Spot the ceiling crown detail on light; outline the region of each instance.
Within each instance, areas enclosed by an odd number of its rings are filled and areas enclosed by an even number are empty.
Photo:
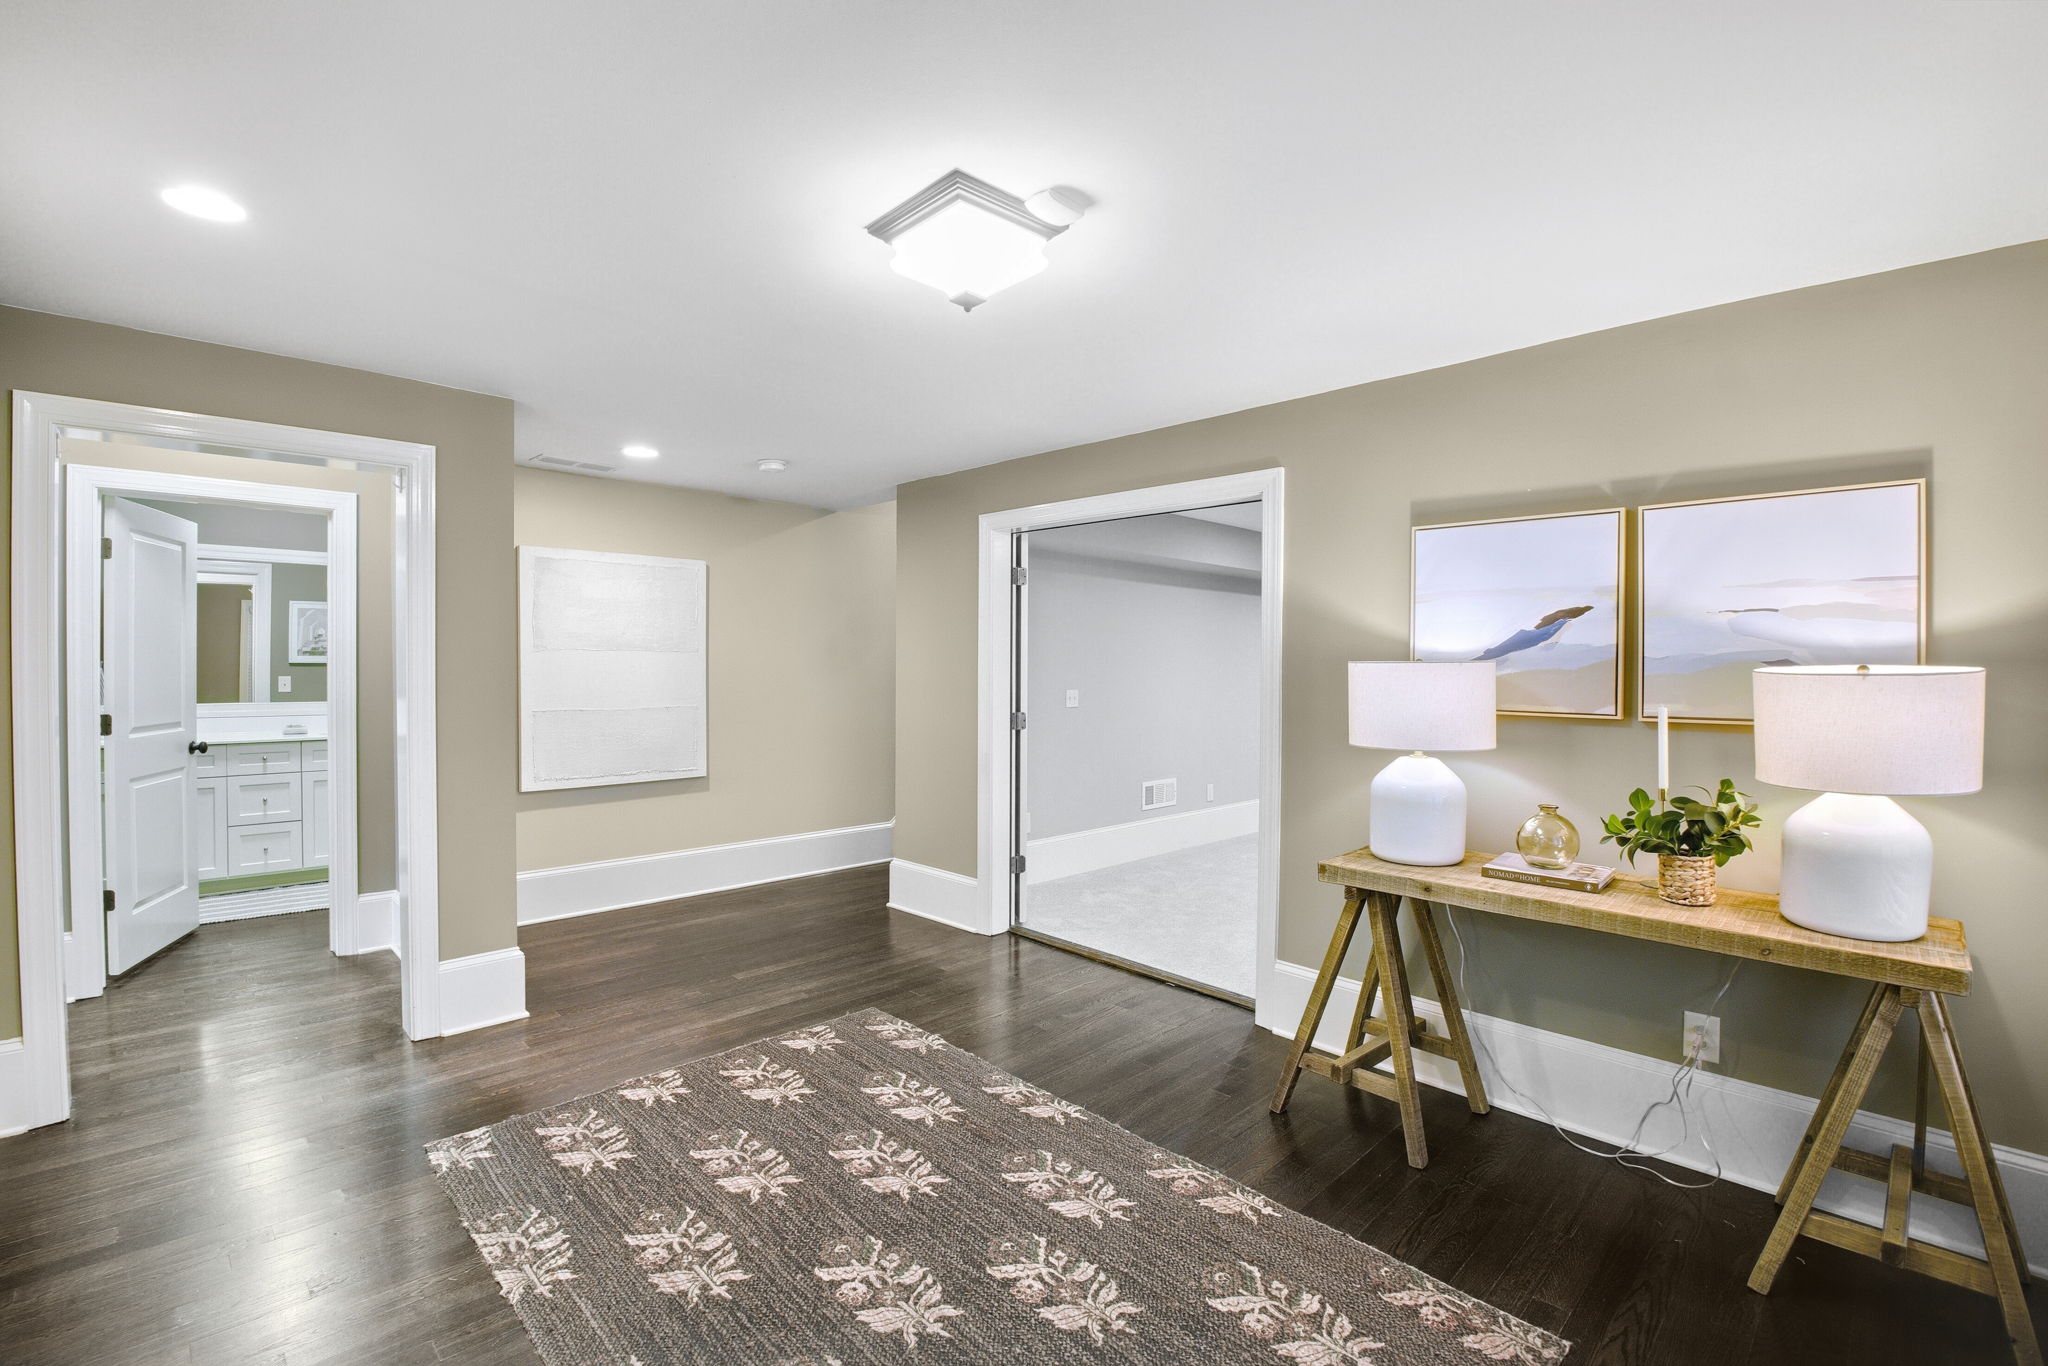
[[[868,225],[866,231],[896,248],[891,268],[905,277],[933,287],[964,310],[972,310],[1000,290],[1035,275],[1047,266],[1043,245],[1081,217],[1085,202],[1075,193],[1056,188],[1039,192],[1026,201],[956,168]]]

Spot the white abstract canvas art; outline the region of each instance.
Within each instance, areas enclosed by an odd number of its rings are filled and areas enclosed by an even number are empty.
[[[1676,720],[1746,724],[1752,719],[1752,673],[1764,665],[1911,664],[1922,662],[1924,635],[1924,480],[1648,507],[1640,510],[1641,714],[1648,719],[1663,705]]]
[[[524,546],[520,549],[520,626],[521,790],[530,791],[670,780],[706,776],[706,567],[703,561]]]
[[[1415,528],[1413,544],[1412,657],[1423,661],[1494,661],[1496,669],[1498,707],[1507,714],[1615,718],[1621,708],[1619,635],[1624,513],[1619,508],[1578,513]]]

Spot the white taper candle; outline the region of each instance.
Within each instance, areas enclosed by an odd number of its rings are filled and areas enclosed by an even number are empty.
[[[1669,708],[1660,705],[1657,710],[1657,789],[1660,802],[1667,799],[1669,790]]]

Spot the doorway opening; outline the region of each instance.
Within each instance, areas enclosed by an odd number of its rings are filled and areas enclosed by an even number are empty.
[[[1015,928],[1245,1003],[1256,993],[1261,511],[1256,501],[1017,532],[1019,641],[1017,690],[1027,722],[1018,732],[1018,834],[1013,913]]]
[[[70,713],[98,726],[74,726],[67,758],[73,823],[72,882],[103,889],[102,917],[74,915],[67,938],[66,997],[91,997],[207,923],[313,911],[328,912],[328,946],[342,955],[360,950],[357,824],[358,493],[75,463],[68,468],[67,538],[99,549],[67,583],[67,633],[75,666],[68,683]]]
[[[1008,930],[1248,1006],[1270,990],[1277,911],[1282,474],[1271,470],[986,515],[982,519],[983,884],[990,932]]]
[[[130,970],[150,957],[152,937],[176,939],[205,892],[265,892],[329,902],[328,947],[338,955],[390,948],[400,958],[395,1021],[414,1040],[442,1034],[434,642],[434,447],[414,443],[17,390],[13,403],[12,609],[15,825],[22,987],[22,1046],[0,1060],[13,1078],[0,1113],[5,1132],[63,1121],[72,1113],[66,1003],[104,988],[109,964]],[[324,624],[311,596],[291,597],[284,566],[311,557],[196,528],[226,509],[299,512],[328,527]],[[127,623],[101,619],[107,542],[117,535],[151,568],[134,574]],[[200,579],[204,574],[224,650],[208,686],[220,699],[199,707]],[[388,621],[375,686],[351,695],[361,657],[358,605]],[[228,807],[224,848],[198,839],[208,799]],[[157,612],[148,586],[168,567],[181,595],[176,614]],[[325,695],[313,709],[308,661],[325,645]],[[198,759],[243,754],[242,772],[194,773]],[[133,723],[123,755],[102,750],[125,710]],[[388,792],[375,821],[359,822],[357,795]],[[108,924],[125,906],[143,913],[124,923],[110,958]],[[382,508],[376,545],[361,538],[373,500]],[[266,565],[273,611],[267,624],[257,609]],[[282,887],[237,885],[216,871],[278,881]],[[176,656],[160,678],[133,661]],[[100,652],[110,642],[131,657],[105,669]],[[326,894],[304,890],[325,858]],[[103,803],[102,762],[121,766]],[[201,781],[218,776],[219,788],[191,801]],[[241,744],[277,750],[266,764]],[[174,504],[216,512],[181,516]],[[377,868],[366,894],[360,871]]]

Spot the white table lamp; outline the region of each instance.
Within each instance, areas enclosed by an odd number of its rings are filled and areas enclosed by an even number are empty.
[[[1372,782],[1369,847],[1375,857],[1391,862],[1421,866],[1446,866],[1460,863],[1466,854],[1466,791],[1463,782],[1443,762],[1422,752],[1488,750],[1496,745],[1494,663],[1373,661],[1349,663],[1349,739],[1355,746],[1412,751],[1387,765]]]
[[[1761,667],[1754,674],[1756,770],[1760,782],[1824,793],[1788,818],[1783,829],[1781,912],[1788,921],[1823,933],[1895,943],[1917,939],[1926,932],[1932,877],[1932,840],[1924,826],[1890,798],[1894,796],[1973,793],[1982,787],[1985,670],[1973,666],[1880,666]]]

